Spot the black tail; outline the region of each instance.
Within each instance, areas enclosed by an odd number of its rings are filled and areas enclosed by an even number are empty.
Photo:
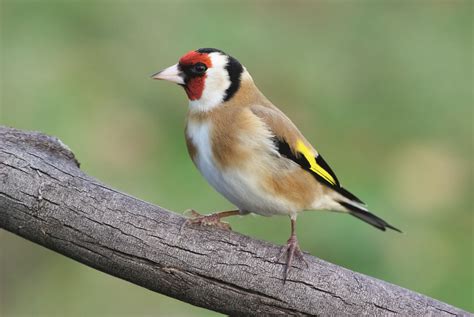
[[[388,228],[397,231],[401,233],[402,231],[392,226],[382,219],[369,212],[349,203],[339,201],[339,205],[340,204],[349,210],[349,213],[353,216],[358,218],[366,222],[383,231],[385,231],[387,227]]]

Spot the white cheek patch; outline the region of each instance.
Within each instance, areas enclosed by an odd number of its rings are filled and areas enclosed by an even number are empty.
[[[228,61],[228,57],[217,52],[209,54],[212,65],[212,67],[207,70],[204,88],[200,99],[190,101],[189,103],[190,111],[195,112],[206,112],[222,103],[226,94],[226,90],[230,87],[231,83],[228,72],[225,68]]]

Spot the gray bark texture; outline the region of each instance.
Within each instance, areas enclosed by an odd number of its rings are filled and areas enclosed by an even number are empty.
[[[210,227],[190,226],[181,227],[185,219],[181,216],[113,189],[82,172],[72,152],[56,138],[39,133],[0,127],[0,227],[96,269],[154,291],[197,306],[234,316],[263,316],[267,315],[370,316],[470,316],[470,313],[398,286],[354,272],[305,254],[308,267],[296,260],[285,285],[283,282],[284,260],[280,258],[282,247],[245,236],[235,232]]]

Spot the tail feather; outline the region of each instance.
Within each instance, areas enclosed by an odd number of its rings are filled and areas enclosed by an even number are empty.
[[[364,202],[354,195],[347,190],[342,187],[333,188],[341,197],[333,199],[338,203],[353,216],[358,218],[371,225],[383,231],[387,228],[400,232],[400,230],[387,223],[387,222],[368,211]]]
[[[397,231],[401,233],[402,231],[398,229],[387,223],[387,222],[371,213],[364,208],[360,207],[355,204],[347,203],[348,202],[339,201],[339,205],[340,204],[347,209],[351,215],[358,218],[362,220],[383,231],[387,228]]]
[[[350,201],[354,201],[358,203],[359,204],[365,205],[365,203],[360,199],[356,196],[344,188],[342,187],[337,187],[339,188],[334,188],[336,191],[344,197],[350,200]]]

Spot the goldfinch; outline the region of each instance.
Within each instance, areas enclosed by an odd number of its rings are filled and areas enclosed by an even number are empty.
[[[153,75],[151,78],[173,82],[183,87],[189,99],[189,104],[185,132],[186,143],[190,157],[205,179],[221,194],[237,207],[237,209],[203,216],[194,212],[190,223],[228,227],[220,219],[227,216],[252,213],[265,216],[280,215],[288,215],[291,221],[291,234],[286,247],[286,266],[284,274],[285,282],[295,254],[303,260],[296,235],[296,219],[299,212],[306,210],[328,210],[348,213],[384,231],[388,228],[400,231],[380,218],[369,212],[365,204],[358,198],[342,187],[336,175],[323,158],[307,140],[288,117],[274,105],[260,92],[246,68],[236,59],[220,50],[211,48],[203,48],[189,52],[180,58],[178,63]]]

